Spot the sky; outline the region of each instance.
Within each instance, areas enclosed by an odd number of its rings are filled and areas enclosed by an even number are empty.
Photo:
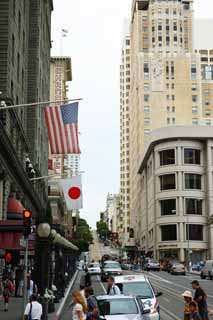
[[[87,220],[90,226],[94,227],[101,211],[105,210],[107,193],[119,193],[119,136],[119,99],[119,70],[124,19],[130,17],[131,5],[131,0],[54,0],[54,9],[52,17],[52,55],[71,56],[73,81],[69,84],[69,98],[84,98],[79,107],[79,124],[81,151],[81,168],[83,172],[83,199],[84,207],[81,211],[81,217]],[[213,18],[213,0],[194,0],[195,18]],[[61,28],[69,31],[66,38],[61,38]]]

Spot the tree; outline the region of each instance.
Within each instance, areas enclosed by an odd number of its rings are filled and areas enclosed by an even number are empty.
[[[81,252],[84,251],[88,251],[89,247],[89,245],[93,240],[92,234],[90,230],[90,228],[85,219],[79,219],[76,231],[73,236],[74,240],[74,244],[76,244]]]
[[[108,237],[109,233],[108,225],[102,220],[98,221],[96,224],[97,232],[101,238],[105,238],[106,239]]]

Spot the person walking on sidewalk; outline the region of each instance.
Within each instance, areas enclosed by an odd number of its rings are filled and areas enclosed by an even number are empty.
[[[3,277],[2,282],[2,288],[4,300],[4,310],[5,312],[8,311],[8,306],[10,297],[14,290],[14,286],[12,282],[9,278],[9,274],[5,274]]]
[[[193,280],[195,281],[192,281],[192,287],[195,291],[194,297],[194,301],[198,304],[198,309],[201,320],[209,320],[208,314],[207,299],[207,295],[203,289],[200,286],[199,282],[197,280]]]
[[[74,305],[72,311],[72,320],[85,320],[86,318],[87,307],[85,303],[84,299],[81,294],[80,291],[74,291],[72,294],[73,303]]]
[[[112,276],[109,276],[107,280],[108,286],[107,291],[107,295],[120,295],[121,293],[121,292],[118,286],[116,284],[115,286],[114,279]]]
[[[37,295],[33,294],[30,298],[30,302],[26,304],[24,315],[24,320],[30,320],[28,319],[35,320],[40,320],[42,315],[42,306],[37,300]]]

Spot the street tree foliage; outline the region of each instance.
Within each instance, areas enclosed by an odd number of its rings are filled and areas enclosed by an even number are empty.
[[[97,222],[96,225],[97,233],[98,233],[100,237],[104,237],[106,238],[108,236],[109,232],[108,225],[103,221],[101,220]]]
[[[77,227],[75,232],[73,236],[74,240],[74,244],[77,245],[80,251],[81,252],[90,250],[89,249],[89,245],[93,240],[92,234],[90,230],[90,228],[85,219],[79,219]]]

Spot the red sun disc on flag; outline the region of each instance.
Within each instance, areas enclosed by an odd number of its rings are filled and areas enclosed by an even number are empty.
[[[76,187],[71,187],[68,191],[68,193],[69,197],[73,200],[77,200],[81,195],[81,191],[80,188]]]

